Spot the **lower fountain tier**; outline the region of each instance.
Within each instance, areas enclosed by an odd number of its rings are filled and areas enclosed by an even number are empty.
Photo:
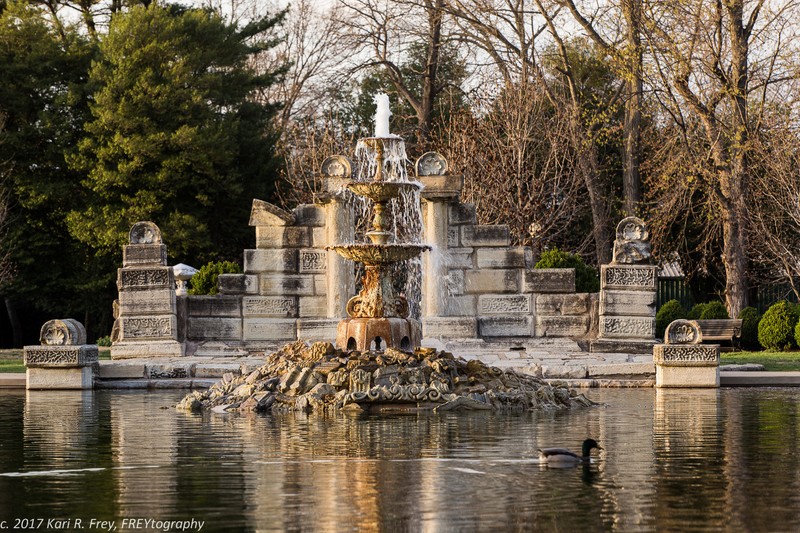
[[[336,344],[340,349],[365,351],[370,350],[384,350],[389,347],[404,350],[411,350],[421,345],[421,325],[417,320],[397,317],[390,317],[386,318],[348,318],[338,323]]]
[[[326,247],[326,249],[335,251],[336,253],[345,258],[368,265],[387,265],[414,258],[423,252],[431,249],[429,245],[417,244],[363,244],[351,244]]]

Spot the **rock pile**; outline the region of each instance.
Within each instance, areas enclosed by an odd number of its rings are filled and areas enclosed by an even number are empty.
[[[355,410],[365,412],[380,412],[390,410],[431,410],[438,412],[456,409],[510,411],[587,406],[594,404],[590,399],[563,386],[551,385],[536,377],[488,366],[477,360],[466,361],[447,352],[418,347],[413,353],[390,349],[383,352],[363,351],[342,352],[327,342],[306,343],[298,340],[269,355],[264,365],[246,376],[223,375],[222,380],[203,392],[195,391],[186,396],[176,407],[183,410],[248,411],[267,412]]]

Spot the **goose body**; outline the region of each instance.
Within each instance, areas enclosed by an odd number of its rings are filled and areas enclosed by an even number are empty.
[[[542,463],[564,465],[573,465],[581,463],[590,463],[590,453],[593,448],[603,450],[594,439],[586,439],[582,445],[582,455],[579,455],[567,449],[561,448],[551,448],[539,449],[539,458]]]

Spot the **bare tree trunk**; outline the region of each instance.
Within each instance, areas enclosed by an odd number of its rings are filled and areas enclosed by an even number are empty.
[[[575,147],[579,152],[578,163],[588,194],[593,224],[592,233],[596,248],[596,255],[598,266],[610,263],[612,258],[611,241],[609,222],[608,201],[599,176],[599,161],[597,148],[594,142],[587,140],[578,118],[573,117],[573,132]]]
[[[642,187],[639,169],[641,156],[641,146],[640,139],[642,92],[643,88],[642,69],[641,24],[641,0],[623,0],[623,14],[626,20],[627,30],[628,58],[627,79],[624,125],[623,131],[624,139],[623,190],[625,213],[630,216],[635,215],[642,198]]]

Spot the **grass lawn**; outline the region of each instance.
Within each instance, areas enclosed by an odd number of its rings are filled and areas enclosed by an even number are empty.
[[[721,364],[732,364],[755,363],[763,365],[767,371],[800,371],[800,351],[780,352],[771,352],[767,351],[755,352],[742,351],[740,352],[721,352]]]
[[[25,367],[23,363],[23,351],[20,349],[6,349],[4,350],[0,350],[0,373],[25,373]],[[99,350],[99,357],[101,360],[106,359],[110,359],[110,348],[106,347],[101,347]]]

